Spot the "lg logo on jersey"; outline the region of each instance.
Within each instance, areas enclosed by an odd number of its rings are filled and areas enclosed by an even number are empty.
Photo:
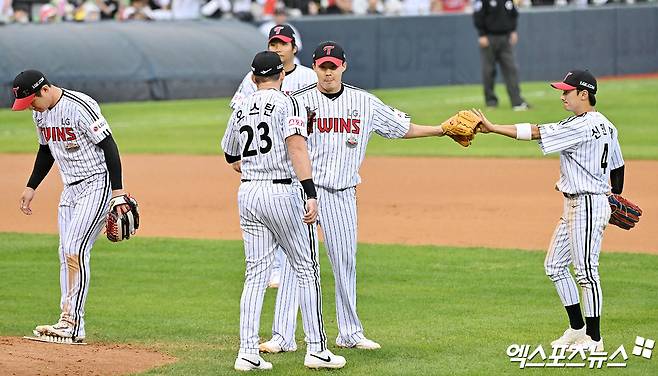
[[[61,125],[65,125],[67,126],[71,125],[71,122],[69,118],[65,118],[67,119],[61,119]]]
[[[55,142],[56,141],[72,141],[77,139],[72,127],[49,127],[47,128],[40,128],[43,139],[47,142],[51,140]]]

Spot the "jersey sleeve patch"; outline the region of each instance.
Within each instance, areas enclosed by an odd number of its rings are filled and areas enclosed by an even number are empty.
[[[285,130],[286,132],[286,137],[293,135],[302,135],[303,137],[307,137],[306,119],[298,116],[290,116],[286,118],[285,122],[287,126]]]
[[[88,131],[93,143],[97,144],[103,140],[112,133],[111,132],[110,128],[105,118],[101,116],[100,118],[88,126]]]

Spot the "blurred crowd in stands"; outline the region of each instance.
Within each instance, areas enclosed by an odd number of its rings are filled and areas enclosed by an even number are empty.
[[[110,20],[183,20],[207,18],[234,18],[247,22],[265,22],[275,18],[296,17],[304,15],[343,14],[366,15],[421,15],[443,13],[456,13],[471,12],[470,0],[102,0],[101,0],[0,0],[0,25],[13,22],[22,23],[34,22],[41,23],[68,21],[84,22]],[[654,2],[658,0],[514,0],[519,8],[537,6],[599,6],[609,4],[630,4],[638,2]]]

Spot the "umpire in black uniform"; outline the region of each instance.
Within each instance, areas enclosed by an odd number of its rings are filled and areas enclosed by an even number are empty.
[[[513,109],[518,111],[528,109],[528,105],[521,96],[518,75],[518,69],[515,62],[513,47],[517,42],[518,36],[516,31],[518,12],[512,0],[476,0],[473,4],[473,12],[474,23],[478,31],[482,65],[483,82],[486,105],[490,107],[496,107],[499,101],[494,91],[497,61],[500,65]]]

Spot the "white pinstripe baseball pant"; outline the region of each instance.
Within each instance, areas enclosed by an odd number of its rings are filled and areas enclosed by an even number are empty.
[[[58,223],[60,236],[59,251],[60,265],[61,317],[75,324],[73,336],[78,337],[85,337],[84,319],[86,298],[89,290],[90,276],[90,252],[103,227],[108,210],[111,193],[109,175],[106,173],[94,175],[77,184],[65,187],[61,195],[58,211]]]
[[[602,310],[602,293],[598,269],[598,264],[603,234],[610,217],[610,207],[605,194],[588,194],[564,199],[564,211],[555,230],[545,261],[545,268],[547,276],[553,281],[563,305],[568,306],[580,303],[576,283],[569,271],[569,263],[573,264],[577,282],[582,287],[585,317],[600,317]]]
[[[328,254],[332,267],[335,279],[336,311],[339,334],[336,342],[345,346],[351,346],[364,338],[363,329],[356,310],[356,263],[357,241],[357,219],[356,188],[352,187],[344,190],[329,190],[318,186],[319,222],[322,229]],[[281,283],[277,295],[272,340],[280,344],[284,350],[290,349],[294,343],[297,308],[296,280],[289,263],[283,262],[282,267]]]
[[[250,181],[241,183],[238,194],[240,221],[244,242],[246,264],[245,281],[240,304],[240,353],[258,354],[260,319],[264,295],[269,277],[275,249],[279,246],[283,249],[298,281],[299,288],[297,297],[301,303],[302,317],[306,338],[308,351],[317,352],[326,350],[326,335],[324,330],[322,314],[322,301],[319,270],[317,229],[315,225],[306,225],[302,219],[305,209],[303,191],[298,183],[292,184],[274,184],[270,181]]]

